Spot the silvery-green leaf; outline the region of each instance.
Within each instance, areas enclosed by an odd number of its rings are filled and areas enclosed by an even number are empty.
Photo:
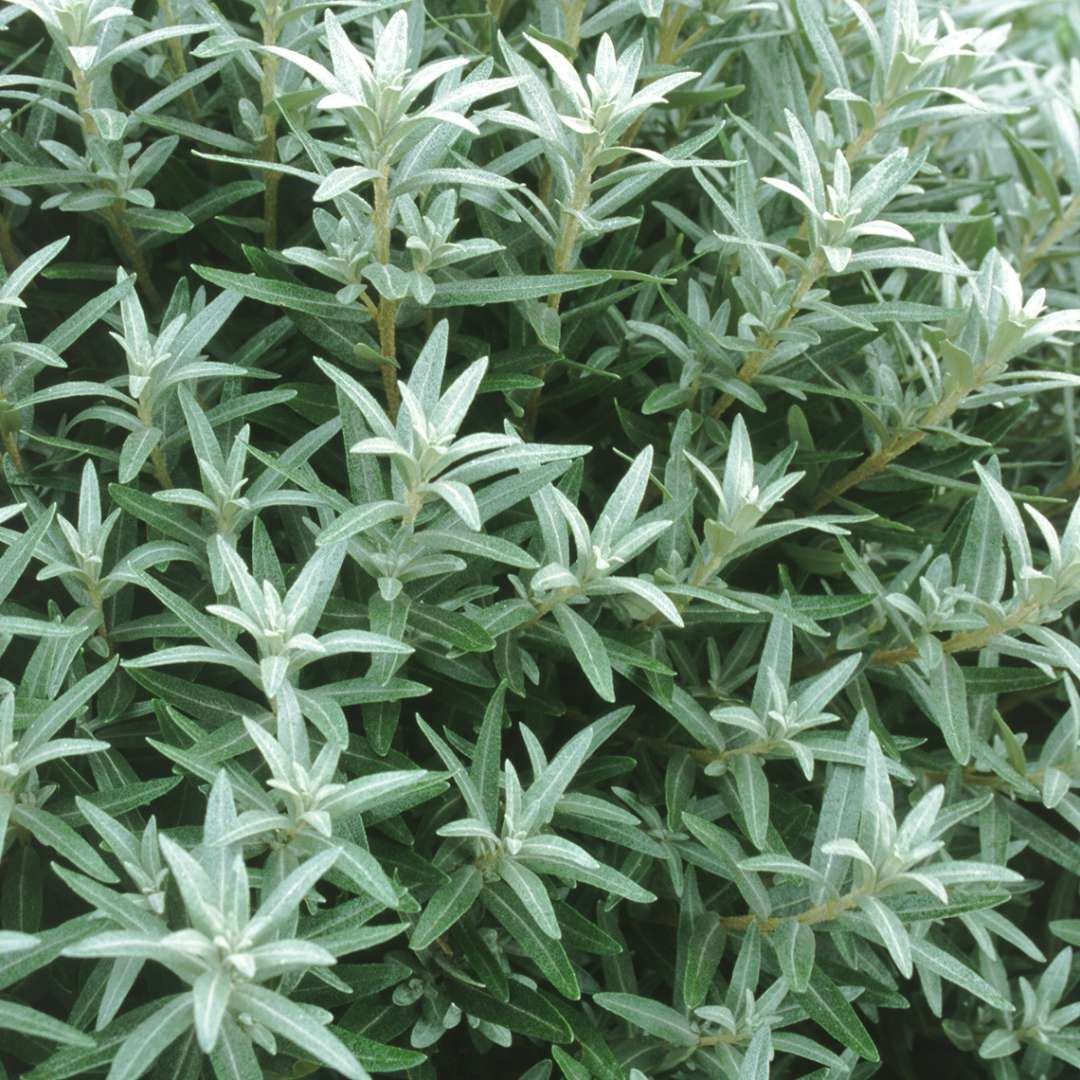
[[[945,653],[938,664],[931,670],[929,688],[934,717],[941,728],[947,744],[955,760],[965,765],[972,754],[972,737],[968,706],[967,690],[962,670],[956,660]]]
[[[768,782],[760,760],[755,754],[738,754],[733,760],[731,768],[736,782],[741,808],[751,840],[759,850],[763,850],[766,843],[769,820],[769,793]]]
[[[859,898],[859,907],[866,913],[878,936],[887,949],[904,978],[910,978],[913,968],[908,934],[897,916],[885,903],[873,896],[864,896]]]
[[[698,1035],[684,1016],[668,1006],[656,1001],[633,994],[604,992],[594,995],[593,1000],[597,1005],[621,1018],[633,1026],[666,1042],[678,1046],[695,1046],[698,1041]]]
[[[484,883],[481,874],[473,866],[465,866],[458,869],[445,884],[441,886],[429,900],[409,939],[411,948],[418,951],[430,946],[470,910],[482,890]]]
[[[615,698],[611,663],[602,639],[595,629],[579,615],[565,604],[558,604],[553,612],[555,618],[582,669],[595,691],[606,701],[613,702]]]
[[[503,858],[499,865],[499,873],[501,878],[515,893],[525,909],[545,934],[554,939],[561,938],[562,932],[549,895],[540,877],[526,866],[511,858]]]
[[[110,1080],[135,1080],[149,1069],[156,1059],[193,1024],[192,993],[184,993],[170,999],[163,999],[157,1009],[128,1035],[113,1059],[109,1074]]]
[[[784,977],[794,992],[801,993],[806,990],[812,977],[815,954],[815,934],[811,927],[794,919],[784,919],[773,935],[771,940]]]
[[[306,1053],[352,1080],[369,1080],[369,1075],[342,1042],[322,1024],[316,1021],[309,1008],[292,1002],[281,994],[256,985],[249,985],[236,994],[237,1004],[241,1010],[250,1014],[254,1020],[265,1025],[269,1030],[288,1039]]]

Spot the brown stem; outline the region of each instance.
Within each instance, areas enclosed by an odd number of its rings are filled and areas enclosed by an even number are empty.
[[[588,0],[563,0],[564,28],[564,41],[575,53],[580,44],[581,26]]]
[[[823,271],[822,262],[819,256],[814,256],[807,264],[797,284],[788,308],[777,326],[759,335],[754,350],[743,363],[736,376],[741,382],[750,385],[765,366],[778,342],[777,335],[787,329],[798,313],[802,300],[821,276]],[[724,394],[713,407],[710,414],[714,419],[719,419],[736,400],[731,394]]]
[[[836,919],[843,913],[856,907],[860,897],[867,894],[865,889],[857,889],[845,895],[807,909],[793,917],[798,922],[804,925],[816,925]],[[755,925],[759,931],[766,934],[776,931],[788,919],[777,917],[761,917],[754,914],[721,917],[720,922],[724,928],[732,930],[746,930]]]
[[[264,192],[264,240],[267,247],[272,249],[277,247],[278,241],[278,202],[279,190],[282,177],[280,173],[268,171],[265,181]],[[273,161],[276,155],[274,148],[277,140],[272,136],[264,146],[270,146],[269,155],[265,160]]]
[[[167,46],[174,74],[177,79],[181,78],[187,74],[187,68],[183,45],[180,37],[174,37],[167,40]],[[159,0],[159,4],[165,23],[171,27],[180,25],[173,10],[171,0]],[[193,90],[188,89],[183,96],[189,113],[193,121],[198,121],[200,112]]]
[[[1048,497],[1061,498],[1068,495],[1080,486],[1080,459],[1071,466],[1067,475],[1058,482],[1047,493]],[[1048,512],[1050,517],[1060,512],[1071,512],[1072,506],[1066,503],[1055,508],[1052,512]]]
[[[589,203],[594,172],[594,149],[590,147],[585,151],[581,166],[576,177],[569,208],[564,208],[561,217],[560,232],[552,260],[552,271],[557,274],[565,273],[572,269],[576,261],[575,253],[581,230],[581,224],[576,212],[582,212]],[[527,403],[524,417],[526,430],[531,433],[535,430],[543,389],[542,385],[534,390]],[[547,297],[547,306],[555,312],[559,311],[562,293],[553,293]],[[534,370],[534,374],[542,380],[546,377],[547,366],[543,365]]]
[[[81,71],[76,70],[73,75],[75,96],[84,134],[84,141],[99,134],[96,123],[90,111],[92,107],[91,85]]]
[[[162,489],[170,489],[174,486],[169,472],[164,454],[160,447],[156,446],[151,450],[151,462],[152,468],[155,478]]]
[[[1021,277],[1026,277],[1051,250],[1071,231],[1080,215],[1080,192],[1071,201],[1057,220],[1034,250],[1022,256],[1019,271]]]
[[[977,630],[956,633],[942,643],[943,651],[949,654],[982,649],[997,637],[1023,626],[1038,615],[1042,607],[1037,602],[1030,601],[1020,605],[1000,624],[988,625]],[[920,652],[915,644],[891,649],[876,651],[871,657],[871,664],[877,666],[894,666],[915,660]]]
[[[591,188],[594,170],[592,151],[586,151],[572,191],[570,206],[563,210],[559,236],[553,258],[553,272],[559,274],[568,272],[575,263],[575,249],[580,237],[581,227],[580,219],[577,215],[587,207],[591,196]],[[562,294],[554,293],[548,297],[548,306],[558,312]]]
[[[849,164],[853,164],[858,161],[876,136],[881,122],[889,113],[888,106],[880,104],[874,108],[874,122],[864,128],[856,138],[845,150],[844,155]]]
[[[24,256],[15,243],[12,234],[11,228],[6,216],[0,213],[0,256],[9,273],[14,271],[22,263]]]
[[[140,248],[124,213],[124,204],[118,201],[111,204],[108,211],[109,219],[118,242],[129,263],[136,273],[136,284],[151,307],[157,311],[162,307],[162,300],[152,280],[150,263],[144,251]]]
[[[20,473],[25,471],[25,467],[18,444],[16,432],[4,431],[2,437],[3,452],[10,458],[15,469]]]
[[[398,386],[396,363],[396,319],[397,303],[385,297],[379,298],[377,322],[381,355],[388,360],[380,368],[390,419],[394,420],[400,407],[400,393]],[[379,263],[386,265],[390,264],[391,248],[391,201],[389,195],[389,166],[385,166],[380,176],[374,181],[373,220],[375,231],[375,257]]]
[[[265,131],[260,154],[262,160],[272,163],[277,161],[277,149],[276,132],[278,119],[274,104],[279,57],[266,51],[262,57],[262,72],[261,89],[263,122]],[[267,174],[264,189],[264,242],[268,248],[276,248],[278,241],[278,199],[281,174],[271,170]],[[269,46],[276,45],[278,35],[277,16],[277,4],[273,3],[268,8],[263,28],[263,44]]]
[[[920,443],[927,433],[921,429],[897,434],[887,444],[874,454],[868,456],[855,468],[819,495],[812,504],[812,510],[819,510],[850,489],[877,475],[885,469],[897,458]]]
[[[136,271],[136,284],[149,304],[156,309],[161,308],[161,299],[153,283],[148,259],[137,243],[133,232],[125,217],[123,201],[117,200],[109,205],[106,213],[116,239],[129,264]],[[99,131],[91,112],[92,105],[91,85],[82,73],[76,69],[73,76],[76,101],[82,124],[85,142],[99,135]]]
[[[397,304],[384,298],[380,298],[377,321],[379,333],[380,351],[383,356],[393,360],[396,356],[396,314]],[[400,407],[400,392],[398,386],[396,362],[390,362],[379,365],[390,418],[395,420]]]
[[[665,4],[659,23],[657,51],[657,63],[661,65],[668,65],[674,63],[677,57],[678,38],[689,14],[689,8],[682,5],[670,4]]]
[[[968,393],[968,388],[958,387],[948,393],[927,411],[921,422],[921,429],[898,433],[880,450],[864,459],[860,464],[819,495],[812,505],[813,510],[817,511],[847,491],[882,472],[896,459],[920,443],[927,433],[925,429],[940,425],[953,415]]]
[[[679,5],[666,5],[661,17],[655,62],[657,66],[663,67],[677,64],[684,52],[699,40],[707,30],[707,24],[702,24],[683,41],[679,42],[679,35],[689,14],[689,8]],[[624,146],[633,147],[644,123],[646,114],[644,113],[635,119],[621,140]],[[626,154],[609,163],[605,173],[611,173],[618,169],[626,159]]]
[[[739,756],[760,756],[779,750],[782,745],[774,740],[762,740],[722,750],[712,750],[701,748],[688,748],[663,739],[645,736],[640,738],[639,741],[653,748],[669,754],[684,752],[694,760],[701,764],[706,765],[720,761],[728,761]]]
[[[112,647],[107,628],[102,598],[98,587],[95,585],[90,588],[90,592],[92,605],[100,620],[95,632],[97,636],[101,638],[106,648],[106,655],[111,655]]]

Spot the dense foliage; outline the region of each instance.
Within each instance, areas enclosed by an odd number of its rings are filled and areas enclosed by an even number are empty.
[[[0,1077],[219,1080],[309,1076],[608,1080],[914,1077],[927,1059],[947,1077],[1064,1078],[1080,1071],[1080,839],[1080,466],[1073,345],[1080,333],[1080,4],[1067,0],[11,0],[0,22]]]

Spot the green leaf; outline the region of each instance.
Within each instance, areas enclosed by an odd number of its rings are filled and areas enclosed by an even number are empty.
[[[542,934],[527,917],[515,895],[503,883],[491,883],[483,891],[484,903],[488,910],[516,941],[526,955],[561,994],[571,1000],[577,1000],[581,997],[580,987],[569,958],[562,944]]]
[[[837,984],[818,967],[805,991],[794,993],[794,998],[812,1020],[840,1042],[866,1060],[874,1062],[879,1061],[879,1055],[874,1043],[862,1022]]]
[[[773,1050],[771,1031],[768,1025],[762,1024],[755,1032],[745,1053],[739,1071],[738,1080],[769,1080],[770,1072],[769,1065]]]
[[[894,962],[905,978],[910,978],[913,970],[909,936],[899,918],[885,903],[873,896],[864,896],[859,899],[859,906],[867,914],[878,936],[886,947]]]
[[[763,850],[766,844],[769,821],[769,788],[762,763],[756,755],[748,754],[740,754],[733,759],[732,768],[739,797],[740,808],[746,823],[750,838],[758,850]]]
[[[1052,920],[1048,926],[1053,934],[1070,945],[1080,945],[1080,919]]]
[[[761,918],[768,918],[772,912],[767,890],[756,873],[742,869],[745,854],[735,838],[727,831],[693,814],[683,812],[682,823],[690,832],[718,861],[718,868],[723,876],[732,881],[754,914]]]
[[[261,1080],[263,1074],[250,1039],[227,1013],[224,1018],[217,1043],[210,1055],[211,1064],[218,1080]]]
[[[461,613],[414,600],[409,609],[408,617],[409,625],[418,632],[435,641],[464,653],[492,651],[495,647],[495,639],[475,620]]]
[[[486,707],[473,758],[470,773],[485,814],[484,820],[494,829],[498,819],[500,783],[502,733],[507,685],[504,680],[491,696]]]
[[[419,1068],[427,1059],[426,1055],[414,1050],[395,1046],[373,1040],[339,1026],[334,1026],[330,1030],[349,1050],[366,1070],[376,1073],[386,1073],[399,1072]]]
[[[474,280],[462,280],[437,284],[430,304],[431,308],[471,307],[539,299],[555,294],[561,294],[602,284],[610,280],[611,275],[603,271],[577,271],[572,273],[539,275],[523,275]]]
[[[51,508],[38,516],[31,526],[13,542],[8,545],[7,549],[0,558],[0,601],[5,600],[17,583],[31,559],[38,545],[52,523],[55,508]]]
[[[452,991],[453,1000],[468,1014],[495,1024],[499,1024],[528,1037],[555,1044],[570,1043],[573,1033],[562,1017],[540,992],[532,989],[515,980],[510,980],[509,1001],[502,1002],[481,991],[458,983]]]
[[[311,1012],[280,994],[257,985],[249,984],[240,991],[234,991],[237,1005],[279,1037],[286,1038],[306,1053],[352,1080],[369,1080],[369,1075],[345,1045],[327,1028],[317,1021]]]
[[[499,864],[499,873],[501,878],[516,895],[524,908],[543,933],[554,939],[561,939],[561,930],[547,890],[541,878],[526,866],[510,858],[503,858]]]
[[[1073,874],[1080,874],[1080,844],[1064,835],[1047,822],[1016,802],[1006,799],[1005,807],[1017,837],[1027,841],[1034,850],[1058,868]]]
[[[110,1080],[134,1080],[145,1072],[162,1053],[193,1025],[191,993],[185,993],[169,999],[163,999],[153,1013],[133,1030],[121,1046],[113,1060],[109,1074]]]
[[[605,701],[614,702],[615,698],[611,663],[602,639],[595,629],[579,615],[565,604],[559,604],[554,610],[555,619],[579,665],[597,694]]]
[[[88,875],[100,881],[111,883],[118,881],[116,876],[87,842],[59,817],[40,808],[19,803],[12,812],[11,820],[29,831],[37,841],[50,847]]]
[[[449,881],[439,888],[428,902],[410,938],[410,946],[415,952],[427,948],[446,932],[472,908],[484,885],[483,877],[474,866],[463,866],[454,872]]]
[[[972,754],[972,739],[967,697],[968,689],[963,672],[956,660],[948,654],[943,654],[941,661],[930,672],[930,701],[933,711],[932,715],[941,728],[947,744],[955,760],[961,764],[967,764]]]
[[[909,937],[911,956],[916,968],[923,968],[942,978],[955,984],[995,1008],[1007,1012],[1013,1011],[1013,1004],[985,980],[957,958],[924,938]]]
[[[593,1000],[595,1004],[625,1020],[633,1026],[654,1036],[669,1044],[680,1046],[697,1046],[699,1035],[682,1014],[662,1003],[634,994],[604,992],[594,995]]]
[[[336,322],[359,325],[366,321],[356,308],[341,304],[331,294],[295,283],[192,264],[191,269],[205,280],[260,302]]]
[[[771,940],[779,961],[781,970],[792,991],[798,994],[807,992],[813,972],[816,947],[814,931],[811,927],[794,919],[785,919],[771,936]]]
[[[712,986],[724,949],[725,934],[719,915],[715,912],[705,912],[694,920],[693,927],[687,949],[686,965],[683,972],[683,997],[688,1008],[693,1009],[704,1003]]]
[[[0,1001],[0,1028],[18,1032],[27,1037],[43,1039],[68,1045],[91,1048],[95,1046],[94,1040],[87,1034],[39,1011],[17,1003],[8,1001]]]

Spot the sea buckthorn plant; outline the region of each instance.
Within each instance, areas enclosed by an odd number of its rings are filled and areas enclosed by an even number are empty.
[[[929,1061],[942,1077],[1062,1080],[1080,1071],[1080,364],[1080,4],[1066,0],[13,0],[0,7],[0,1080],[242,1080],[395,1075],[413,1080],[912,1080]]]

